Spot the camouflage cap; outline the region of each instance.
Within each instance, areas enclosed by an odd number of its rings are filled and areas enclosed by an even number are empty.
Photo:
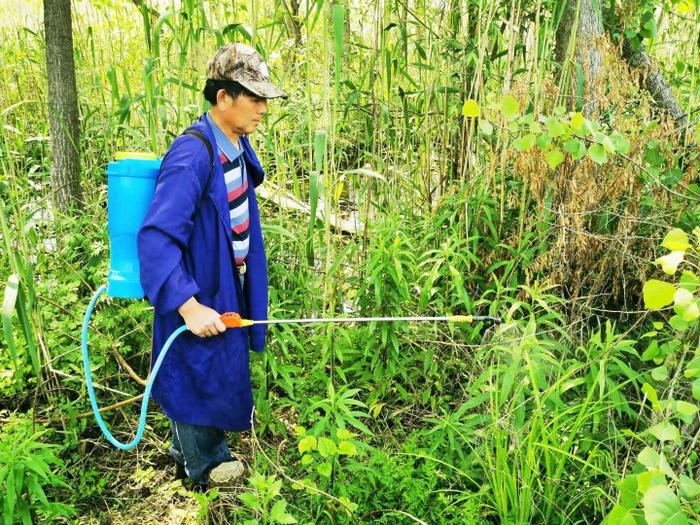
[[[270,82],[268,67],[260,55],[253,47],[240,43],[235,43],[222,46],[207,64],[207,78],[213,80],[236,81],[254,94],[266,99],[277,98],[289,98],[279,88]]]

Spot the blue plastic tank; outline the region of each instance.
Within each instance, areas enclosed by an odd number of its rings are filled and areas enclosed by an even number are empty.
[[[154,195],[156,180],[161,162],[155,155],[146,153],[117,153],[115,162],[110,162],[107,167],[108,189],[108,230],[110,242],[110,267],[107,292],[111,297],[136,299],[144,297],[144,292],[140,283],[140,268],[137,247],[137,235]]]

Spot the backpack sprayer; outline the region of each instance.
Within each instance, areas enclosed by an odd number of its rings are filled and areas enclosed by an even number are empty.
[[[94,390],[88,351],[88,339],[89,323],[95,306],[100,296],[105,293],[114,298],[142,299],[145,295],[140,282],[140,270],[137,246],[137,235],[152,200],[161,162],[153,154],[133,153],[117,153],[115,162],[108,163],[108,229],[110,240],[110,267],[108,284],[99,288],[91,299],[83,320],[81,345],[85,377],[90,403],[98,425],[110,443],[119,449],[128,450],[136,446],[142,437],[145,427],[148,403],[154,381],[173,341],[188,328],[182,325],[169,336],[153,366],[146,385],[142,402],[137,433],[130,443],[121,443],[111,434],[101,416]],[[386,322],[442,322],[461,323],[490,322],[497,325],[502,323],[499,317],[462,315],[441,316],[365,317],[277,319],[261,320],[243,319],[237,312],[226,312],[221,315],[221,320],[227,328],[235,329],[255,325]]]

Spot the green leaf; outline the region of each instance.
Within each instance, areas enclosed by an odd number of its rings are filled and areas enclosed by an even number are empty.
[[[552,170],[556,169],[557,166],[563,162],[564,158],[563,154],[557,149],[553,149],[548,152],[545,157],[547,163],[550,169]]]
[[[502,98],[501,104],[501,111],[506,120],[512,121],[518,118],[519,114],[519,103],[512,95],[507,95]]]
[[[675,291],[675,285],[658,280],[652,279],[643,284],[643,295],[646,308],[653,310],[660,309],[673,303]]]
[[[314,459],[313,455],[309,454],[304,454],[302,457],[301,461],[302,465],[308,465],[312,463],[313,463]]]
[[[357,454],[357,450],[355,446],[352,442],[348,441],[341,441],[338,446],[338,450],[339,454],[352,456]]]
[[[294,427],[294,431],[296,435],[300,437],[305,435],[306,434],[306,430],[305,427],[298,425]]]
[[[332,470],[332,466],[330,462],[325,462],[317,466],[317,470],[320,475],[328,478],[331,476]]]
[[[557,119],[551,118],[548,121],[548,135],[552,138],[556,138],[561,136],[565,134],[566,130],[562,122]]]
[[[472,99],[467,99],[464,104],[462,110],[462,116],[469,118],[477,118],[481,116],[481,110],[479,105],[476,100]]]
[[[691,478],[685,475],[680,475],[679,481],[680,495],[687,499],[691,499],[695,498],[700,495],[700,485]]]
[[[698,401],[700,401],[700,378],[694,380],[691,385],[692,393],[693,398]]]
[[[687,417],[692,417],[698,412],[698,408],[695,404],[680,400],[676,402],[675,410],[681,415]]]
[[[661,246],[673,251],[686,251],[690,246],[688,236],[682,229],[674,228],[669,231],[664,238],[661,244]]]
[[[243,493],[237,497],[249,508],[256,510],[262,510],[262,508],[258,496],[252,493]]]
[[[685,321],[689,323],[695,321],[700,315],[700,309],[692,293],[683,288],[679,288],[674,295],[674,311]]]
[[[344,428],[338,428],[337,432],[336,433],[338,439],[343,440],[348,440],[354,438],[355,436],[356,435]]]
[[[687,525],[688,523],[686,514],[682,511],[679,500],[674,492],[667,485],[651,486],[642,499],[642,505],[644,509],[644,515],[648,525]]]
[[[601,524],[604,525],[638,525],[636,517],[639,513],[639,510],[621,505],[616,505]]]
[[[686,270],[687,271],[683,271],[679,280],[679,287],[687,290],[691,292],[694,292],[700,288],[700,280],[696,277],[694,273]]]
[[[297,523],[297,520],[290,514],[286,512],[287,500],[282,499],[275,502],[270,512],[269,518],[273,523],[286,524],[292,524]]]
[[[577,112],[572,115],[570,123],[571,127],[574,131],[580,131],[583,127],[585,122],[585,118],[581,112]]]
[[[625,155],[629,153],[631,149],[631,145],[629,141],[621,134],[617,131],[615,131],[611,134],[610,138],[614,146],[615,150],[618,154]]]
[[[545,134],[542,134],[536,137],[536,144],[539,148],[543,149],[547,147],[552,143],[552,138]]]
[[[307,436],[299,441],[298,448],[300,453],[309,452],[307,451],[315,450],[317,446],[317,439],[313,436]]]
[[[635,508],[638,504],[639,500],[639,496],[637,492],[638,486],[638,475],[629,475],[621,481],[618,485],[620,492],[620,503],[624,506],[630,508]]]
[[[521,152],[527,150],[531,148],[535,145],[535,141],[536,139],[534,134],[528,134],[514,141],[514,145],[517,151]]]
[[[581,140],[577,139],[570,139],[563,144],[563,149],[571,155],[572,159],[577,160],[581,159],[586,154],[586,150],[585,146]]]
[[[643,465],[649,468],[657,468],[659,464],[660,459],[660,455],[656,450],[652,448],[647,446],[640,453],[638,457],[638,461]]]
[[[662,442],[667,441],[675,441],[680,438],[680,434],[676,426],[668,421],[663,421],[648,429],[648,433],[652,435]]]
[[[337,454],[337,448],[336,444],[333,440],[323,437],[318,440],[318,452],[324,457],[328,457]]]
[[[489,136],[493,133],[493,125],[487,120],[482,118],[479,120],[478,127],[479,129],[484,135]]]
[[[651,373],[652,378],[656,381],[663,381],[668,378],[669,374],[668,370],[665,366],[661,366],[652,370]]]
[[[638,484],[638,494],[643,495],[651,488],[657,486],[666,486],[666,480],[662,472],[656,469],[652,469],[641,473],[637,476]]]
[[[589,148],[587,153],[590,159],[600,165],[601,165],[606,163],[608,159],[606,150],[602,145],[598,144],[592,144]]]
[[[660,257],[655,260],[655,264],[660,265],[664,273],[671,275],[675,274],[680,263],[683,261],[685,252],[683,251],[673,251],[668,254],[664,256]]]
[[[669,320],[669,325],[677,331],[682,332],[689,328],[689,324],[679,315],[673,315]]]

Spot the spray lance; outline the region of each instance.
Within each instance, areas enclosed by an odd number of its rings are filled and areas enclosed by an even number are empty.
[[[110,162],[107,167],[108,185],[108,230],[110,241],[110,270],[107,285],[99,287],[90,301],[83,320],[81,342],[84,371],[88,394],[93,412],[98,425],[109,442],[118,449],[127,450],[134,448],[142,438],[145,428],[148,403],[155,378],[174,340],[187,329],[186,325],[181,326],[170,335],[154,363],[145,388],[141,406],[139,422],[135,437],[129,443],[122,443],[111,434],[101,415],[94,389],[88,351],[88,336],[90,319],[98,299],[105,293],[114,298],[143,299],[145,295],[140,282],[140,271],[137,246],[137,235],[152,200],[161,161],[151,154],[137,153],[117,153],[115,162]],[[237,329],[257,325],[344,323],[390,322],[436,322],[465,323],[488,322],[498,325],[502,323],[499,317],[462,315],[437,316],[369,317],[339,317],[254,320],[242,318],[237,312],[221,313],[221,320],[228,329]],[[129,203],[128,209],[123,205]]]

